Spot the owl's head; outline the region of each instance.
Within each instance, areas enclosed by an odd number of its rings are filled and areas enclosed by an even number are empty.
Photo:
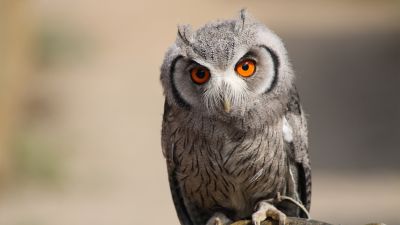
[[[264,110],[275,107],[285,101],[288,92],[292,85],[293,74],[284,45],[278,36],[262,24],[249,16],[245,10],[241,10],[240,15],[236,19],[211,22],[194,31],[187,25],[178,27],[177,39],[167,52],[161,70],[161,81],[168,104],[185,110],[212,116],[216,115],[228,117],[235,116],[240,116],[251,110],[260,108]]]

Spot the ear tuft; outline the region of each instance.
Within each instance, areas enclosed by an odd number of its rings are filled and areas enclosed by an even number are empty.
[[[240,18],[243,22],[243,24],[248,16],[248,13],[247,8],[242,8],[240,11]]]
[[[191,44],[193,41],[193,34],[191,26],[187,24],[183,25],[178,25],[178,32],[177,36],[179,40],[185,44],[187,46],[191,46]]]
[[[235,27],[235,31],[236,33],[240,33],[244,28],[246,24],[247,22],[248,24],[249,14],[246,8],[242,8],[239,13],[239,18],[237,20]]]

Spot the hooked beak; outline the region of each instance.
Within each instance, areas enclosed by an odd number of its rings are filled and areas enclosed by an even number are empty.
[[[227,114],[228,113],[231,111],[231,103],[229,99],[228,98],[224,98],[223,104],[224,110]]]

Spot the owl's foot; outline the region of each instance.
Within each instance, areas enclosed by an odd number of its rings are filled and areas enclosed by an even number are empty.
[[[269,203],[264,201],[262,201],[258,203],[257,211],[256,212],[252,214],[252,220],[254,225],[260,225],[262,221],[263,221],[268,217],[278,221],[280,225],[284,225],[286,220],[286,215],[276,208],[276,207]]]
[[[206,225],[229,225],[232,221],[227,217],[223,214],[221,213],[216,213],[207,221]]]

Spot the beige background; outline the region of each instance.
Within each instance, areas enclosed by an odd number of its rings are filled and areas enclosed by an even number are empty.
[[[31,38],[12,38],[16,43],[26,44],[22,57],[15,57],[13,68],[23,68],[18,72],[9,72],[3,64],[1,87],[11,89],[1,96],[14,103],[0,102],[0,121],[16,121],[11,124],[1,123],[5,130],[0,136],[7,139],[6,144],[0,144],[4,175],[0,197],[0,225],[98,225],[159,224],[178,224],[168,187],[165,163],[161,153],[160,134],[163,100],[159,76],[159,69],[166,48],[175,40],[176,24],[187,23],[197,26],[216,18],[232,18],[243,7],[247,7],[254,16],[267,24],[287,41],[289,54],[293,53],[292,61],[299,70],[298,80],[311,126],[311,155],[314,167],[312,208],[311,214],[314,218],[338,224],[364,224],[375,221],[395,224],[400,222],[400,176],[395,142],[400,136],[398,126],[389,126],[400,122],[397,105],[388,108],[394,110],[385,123],[373,116],[372,124],[389,124],[385,129],[390,138],[388,147],[383,146],[372,153],[364,153],[362,148],[342,149],[343,154],[329,149],[336,147],[328,140],[337,140],[343,145],[361,146],[350,141],[369,139],[359,131],[373,129],[366,123],[358,130],[348,123],[342,139],[340,130],[329,131],[322,123],[339,124],[345,116],[326,113],[315,97],[319,96],[322,102],[328,102],[323,97],[330,83],[314,83],[328,75],[307,73],[308,68],[323,68],[331,63],[329,53],[322,49],[338,42],[334,37],[347,37],[354,42],[358,34],[371,33],[389,37],[385,42],[399,46],[391,34],[399,31],[399,1],[277,1],[152,1],[38,0],[26,1],[2,0],[0,15],[3,37],[14,35]],[[370,157],[378,160],[384,168],[370,167]],[[1,57],[10,58],[16,50],[2,53]],[[1,46],[11,46],[12,41],[4,39]],[[318,56],[321,63],[316,66],[316,51],[324,52]],[[342,106],[351,112],[357,104]],[[391,60],[390,68],[398,68],[396,62]],[[356,87],[350,93],[366,90]],[[371,41],[380,48],[379,39]],[[389,90],[385,82],[380,88]],[[387,95],[399,100],[392,92]],[[345,68],[335,67],[340,72]],[[385,72],[395,77],[399,75]],[[341,96],[343,101],[349,96]]]

